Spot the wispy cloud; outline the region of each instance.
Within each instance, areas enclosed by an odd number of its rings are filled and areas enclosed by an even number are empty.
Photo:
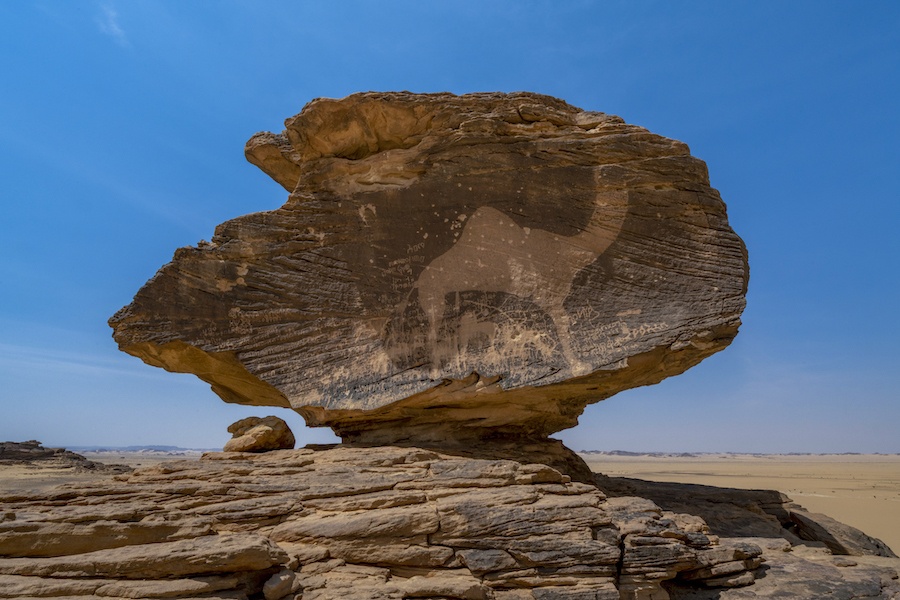
[[[123,47],[129,47],[130,43],[124,30],[119,23],[119,16],[114,7],[107,3],[100,5],[100,13],[95,20],[101,32],[113,38],[117,44]]]
[[[107,161],[104,153],[92,154],[87,151],[77,154],[62,156],[53,153],[53,148],[40,142],[40,138],[26,139],[0,128],[0,144],[7,144],[11,147],[16,147],[18,152],[35,159],[41,159],[53,169],[71,177],[71,183],[80,182],[99,187],[107,193],[100,197],[103,202],[123,203],[154,217],[164,220],[179,229],[193,234],[197,233],[196,224],[204,222],[201,213],[184,204],[173,201],[171,195],[164,190],[153,189],[150,183],[138,185],[126,176],[104,167]]]
[[[40,372],[42,377],[55,376],[64,373],[70,373],[104,375],[125,375],[133,377],[153,377],[157,375],[156,370],[150,369],[136,361],[129,365],[118,357],[112,358],[86,352],[75,352],[0,342],[0,373],[6,370],[10,373],[14,372],[19,375],[30,372]]]

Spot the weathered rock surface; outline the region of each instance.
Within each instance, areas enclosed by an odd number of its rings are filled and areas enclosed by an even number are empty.
[[[574,425],[586,404],[680,373],[728,345],[738,330],[748,275],[745,246],[728,225],[724,203],[710,184],[705,164],[684,145],[603,113],[587,112],[550,97],[527,93],[447,94],[365,93],[338,100],[317,99],[288,121],[282,134],[257,134],[246,144],[247,157],[292,193],[278,210],[240,217],[219,226],[211,242],[183,249],[110,321],[120,348],[152,365],[197,375],[227,402],[294,408],[312,425],[330,426],[347,442],[472,447],[485,440],[536,439]]]
[[[261,417],[250,417],[239,420],[228,427],[228,432],[233,434],[233,438],[224,445],[224,452],[262,452],[285,449],[293,449],[296,442],[293,433],[285,421],[275,416]]]
[[[31,440],[23,442],[0,442],[0,467],[7,465],[16,465],[29,467],[37,469],[70,469],[75,472],[100,472],[119,473],[131,470],[127,465],[109,465],[88,460],[83,456],[63,448],[44,448],[39,441]]]
[[[718,538],[697,516],[664,510],[650,500],[630,496],[608,497],[596,487],[576,482],[545,465],[454,457],[416,448],[340,448],[285,450],[262,453],[213,453],[198,461],[172,461],[92,484],[70,484],[44,494],[6,494],[0,497],[0,598],[213,598],[282,600],[397,599],[539,600],[790,597],[795,598],[890,598],[897,588],[891,559],[834,557],[826,550],[794,546],[778,536]]]
[[[724,537],[782,537],[793,545],[815,542],[835,555],[898,557],[885,543],[855,528],[839,522],[826,515],[809,512],[782,493],[771,490],[749,490],[680,483],[654,482],[628,478],[596,475],[595,483],[610,496],[638,496],[652,500],[665,510],[690,513],[703,519],[713,534]]]
[[[824,549],[801,546],[780,548],[772,540],[763,538],[747,539],[765,547],[765,562],[757,573],[757,578],[753,585],[738,588],[712,589],[692,588],[684,586],[666,586],[670,600],[749,600],[777,598],[811,600],[826,598],[830,600],[900,599],[900,584],[897,577],[898,560],[869,556],[852,559],[831,555]]]
[[[898,557],[883,541],[872,537],[855,528],[839,522],[827,515],[799,510],[792,510],[790,514],[791,522],[796,528],[797,533],[802,539],[821,541],[834,555]]]

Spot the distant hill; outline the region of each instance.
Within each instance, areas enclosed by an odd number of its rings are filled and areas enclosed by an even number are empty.
[[[140,453],[163,453],[167,454],[178,453],[193,453],[211,451],[220,451],[222,448],[186,448],[177,446],[161,445],[138,445],[134,446],[71,446],[70,449],[81,452],[106,452],[113,453],[117,452]]]
[[[680,453],[668,452],[639,452],[616,450],[609,451],[591,450],[580,450],[581,454],[615,456],[638,457],[642,456],[659,457],[681,457],[685,458],[690,457],[695,457],[704,453],[688,453],[684,452]]]

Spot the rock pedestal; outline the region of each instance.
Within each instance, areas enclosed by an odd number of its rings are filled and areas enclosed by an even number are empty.
[[[246,157],[291,192],[287,203],[277,210],[244,216],[219,225],[211,242],[180,250],[111,322],[119,348],[165,370],[195,373],[227,402],[294,408],[313,426],[330,426],[349,443],[476,447],[495,440],[537,440],[575,424],[586,404],[680,373],[728,345],[738,331],[748,276],[745,246],[728,225],[724,203],[709,182],[705,164],[690,154],[687,146],[603,113],[584,111],[557,99],[530,93],[447,94],[363,93],[340,100],[316,99],[286,123],[285,132],[257,134],[247,143]]]

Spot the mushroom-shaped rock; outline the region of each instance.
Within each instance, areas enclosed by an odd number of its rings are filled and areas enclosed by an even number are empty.
[[[706,166],[682,144],[603,113],[584,111],[555,98],[529,93],[432,94],[360,93],[340,100],[314,99],[277,134],[256,134],[247,144],[246,157],[291,192],[281,209],[243,216],[219,225],[210,243],[182,249],[110,321],[120,348],[152,365],[197,375],[227,402],[294,408],[313,426],[330,426],[348,442],[478,445],[483,440],[538,439],[575,424],[585,405],[680,373],[728,345],[738,331],[749,271],[744,244],[728,225],[724,203],[709,181]]]
[[[291,430],[285,421],[275,416],[261,417],[250,417],[239,420],[228,427],[228,432],[233,434],[233,438],[224,445],[224,452],[262,452],[285,449],[293,449],[295,444],[295,438]]]

